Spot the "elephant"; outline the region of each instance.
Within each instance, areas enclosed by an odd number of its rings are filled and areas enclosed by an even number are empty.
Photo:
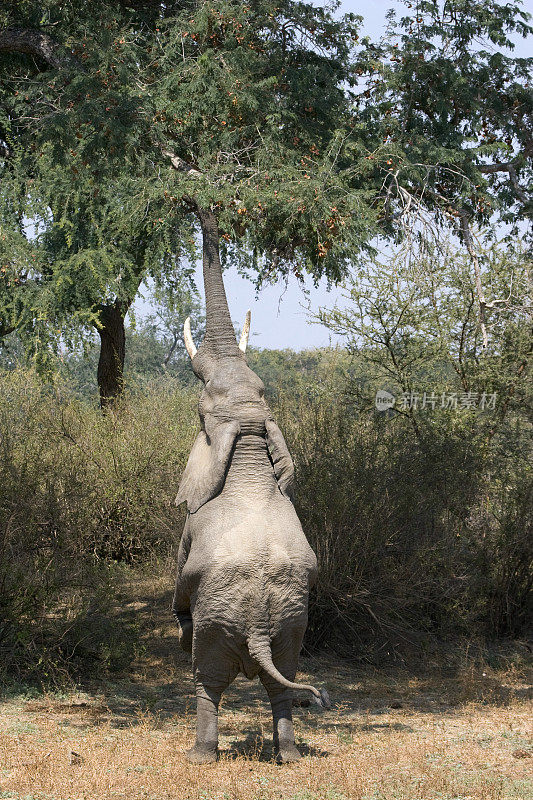
[[[199,403],[200,428],[179,485],[176,504],[187,502],[187,517],[179,547],[176,584],[172,610],[178,626],[180,647],[191,653],[197,704],[196,744],[186,752],[189,761],[202,764],[216,761],[218,750],[218,706],[222,694],[240,672],[250,679],[258,676],[266,690],[272,707],[274,749],[280,762],[290,762],[302,758],[295,745],[291,710],[293,689],[309,691],[320,708],[331,707],[327,691],[294,682],[307,619],[308,594],[317,577],[317,559],[306,538],[292,502],[295,469],[285,441],[265,401],[263,381],[248,367],[245,354],[251,319],[248,311],[239,345],[236,340],[223,283],[218,244],[218,224],[213,211],[197,209],[203,232],[203,270],[206,304],[206,333],[198,350],[191,337],[190,317],[184,323],[184,339],[194,373],[204,384]]]

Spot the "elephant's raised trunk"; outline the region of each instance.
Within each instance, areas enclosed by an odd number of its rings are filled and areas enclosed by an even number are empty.
[[[206,331],[204,340],[198,352],[192,338],[189,317],[184,322],[184,338],[186,349],[191,359],[195,359],[193,366],[194,372],[206,382],[217,359],[235,356],[242,357],[246,350],[250,327],[250,310],[247,313],[239,345],[237,345],[226,296],[221,267],[219,247],[219,231],[215,214],[211,211],[196,207],[196,213],[201,224],[203,243],[203,274],[206,305]]]
[[[198,209],[197,214],[201,224],[203,240],[203,273],[206,307],[206,331],[203,346],[214,356],[229,356],[242,354],[237,344],[227,301],[222,275],[219,248],[219,233],[217,221],[214,213],[210,210]]]

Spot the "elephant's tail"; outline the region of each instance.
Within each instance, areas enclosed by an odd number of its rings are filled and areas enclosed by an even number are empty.
[[[303,691],[308,691],[312,693],[314,701],[323,709],[327,709],[331,707],[331,702],[327,691],[323,689],[319,690],[311,685],[303,684],[290,681],[282,675],[273,663],[269,637],[258,634],[250,636],[247,640],[248,649],[251,656],[269,676],[282,685],[288,688]]]

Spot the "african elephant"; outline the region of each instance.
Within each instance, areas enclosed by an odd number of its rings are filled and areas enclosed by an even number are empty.
[[[294,683],[299,653],[307,623],[308,593],[316,578],[317,564],[291,501],[294,471],[293,463],[282,434],[265,402],[263,381],[247,366],[245,354],[250,322],[249,311],[239,346],[237,345],[226,299],[219,258],[217,221],[212,212],[198,211],[203,233],[203,266],[206,301],[206,335],[198,350],[192,341],[189,318],[184,325],[184,338],[194,372],[205,384],[199,402],[201,429],[194,443],[179,488],[176,503],[187,502],[188,514],[179,548],[176,586],[173,607],[182,648],[191,652],[197,699],[196,744],[186,753],[190,762],[207,763],[216,760],[218,739],[217,718],[220,696],[240,672],[250,678],[258,676],[267,691],[272,707],[275,746],[279,759],[286,762],[301,758],[294,742],[291,689],[309,690],[320,707],[329,707],[328,694],[311,686]]]

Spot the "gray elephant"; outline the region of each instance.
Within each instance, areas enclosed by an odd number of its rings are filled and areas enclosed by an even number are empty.
[[[219,256],[217,219],[211,211],[197,210],[203,233],[203,266],[206,301],[206,335],[197,351],[191,336],[189,319],[184,326],[185,343],[196,375],[205,383],[199,403],[201,429],[190,453],[175,503],[187,502],[188,514],[179,549],[177,577],[173,608],[182,648],[191,652],[197,699],[196,744],[186,753],[190,762],[207,763],[216,760],[218,738],[217,719],[220,696],[240,672],[250,678],[259,677],[267,692],[272,706],[275,748],[281,762],[295,761],[301,757],[295,745],[291,713],[292,689],[308,690],[322,708],[330,705],[326,691],[294,682],[300,649],[307,622],[308,593],[316,578],[317,560],[306,539],[291,500],[294,467],[284,439],[264,399],[264,385],[258,376],[247,366],[245,354],[251,316],[248,312],[241,340],[237,345],[225,294]]]

